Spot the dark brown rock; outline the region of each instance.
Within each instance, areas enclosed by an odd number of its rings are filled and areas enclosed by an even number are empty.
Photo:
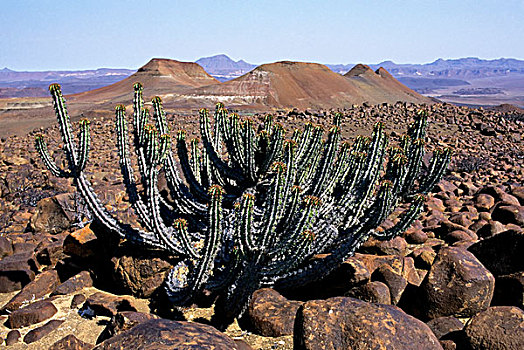
[[[141,256],[134,256],[123,255],[125,256],[115,257],[111,259],[113,266],[113,277],[118,284],[122,287],[124,291],[138,297],[145,298],[150,297],[157,289],[161,287],[165,279],[166,274],[170,271],[173,266],[168,262],[158,257],[145,255]]]
[[[420,307],[418,311],[423,318],[431,319],[443,316],[460,316],[464,317],[471,316],[489,307],[493,294],[495,278],[470,252],[461,248],[451,247],[445,247],[440,250],[430,271],[420,288]]]
[[[48,243],[38,249],[37,258],[39,263],[43,265],[55,266],[57,262],[61,259],[65,257],[63,253],[63,241],[58,241],[54,242]]]
[[[431,320],[426,323],[433,332],[438,339],[440,339],[448,334],[452,332],[459,331],[463,329],[464,325],[461,321],[454,317],[449,316],[447,317],[439,317]]]
[[[55,295],[65,295],[74,293],[83,289],[84,288],[93,286],[93,281],[89,272],[87,271],[83,271],[78,274],[70,278],[66,281],[58,286],[52,294]]]
[[[87,298],[85,303],[81,309],[85,309],[89,308],[94,311],[96,315],[103,316],[113,317],[120,311],[137,311],[136,307],[135,307],[133,302],[130,298],[114,296],[110,294],[101,292],[96,292]]]
[[[71,233],[65,238],[63,246],[64,248],[64,253],[73,256],[81,258],[90,258],[95,256],[98,246],[98,241],[96,236],[90,228],[90,224],[84,227]]]
[[[455,342],[451,340],[441,340],[439,341],[441,345],[444,350],[456,350],[457,348],[457,346]]]
[[[422,269],[430,269],[430,268],[434,261],[436,256],[436,252],[432,248],[428,246],[423,246],[415,248],[410,257],[412,256],[414,260],[415,267]]]
[[[425,232],[421,230],[416,230],[405,234],[405,238],[408,243],[413,244],[422,244],[426,242],[428,238],[428,234]]]
[[[72,218],[71,213],[66,212],[61,204],[62,203],[66,203],[62,200],[64,196],[71,196],[71,194],[62,194],[57,196],[43,199],[38,202],[36,211],[30,221],[31,228],[35,232],[57,234],[69,228],[72,223]]]
[[[231,339],[211,326],[197,323],[171,321],[162,319],[148,321],[140,324],[103,342],[96,347],[95,350],[114,349],[148,349],[163,350],[171,349],[175,350],[204,349],[237,349],[235,342]]]
[[[12,330],[8,332],[8,333],[5,340],[6,345],[9,346],[13,345],[19,341],[21,337],[21,335],[19,331],[17,330]]]
[[[392,270],[392,268],[387,265],[381,265],[372,275],[372,280],[378,281],[382,282],[388,286],[390,292],[391,298],[391,304],[395,305],[399,302],[403,292],[408,284],[407,280],[402,276]]]
[[[159,316],[153,314],[129,311],[124,311],[118,313],[114,316],[106,327],[97,339],[97,344],[116,335],[123,332],[127,331],[132,328],[140,324],[148,321],[154,319],[159,319]]]
[[[13,245],[11,241],[11,240],[4,236],[0,236],[0,259],[5,257],[6,256],[13,254]]]
[[[83,294],[75,294],[71,302],[70,308],[73,309],[77,308],[77,307],[85,302],[86,298]]]
[[[402,237],[398,236],[390,240],[383,241],[372,238],[368,239],[360,249],[361,252],[372,254],[389,255],[405,255],[407,249],[407,245],[406,240]]]
[[[521,253],[524,252],[524,234],[518,233],[514,231],[508,230],[487,239],[478,242],[469,247],[468,250],[473,253],[478,260],[492,273],[496,276],[507,275],[518,272],[524,271],[524,260]]]
[[[514,224],[520,226],[524,226],[524,207],[519,205],[502,205],[496,207],[493,212],[492,215],[493,220],[499,221],[503,224]]]
[[[36,299],[39,299],[51,293],[55,290],[58,285],[60,281],[59,281],[57,272],[53,270],[43,272],[35,278],[36,279],[28,284],[5,305],[4,304],[3,310],[11,311],[11,312],[17,309],[22,305]]]
[[[72,334],[70,334],[54,343],[48,350],[90,350],[95,346],[82,341],[77,338]]]
[[[302,300],[309,300],[313,298],[320,298],[322,299],[340,295],[345,293],[353,287],[364,284],[369,280],[371,275],[365,264],[360,261],[358,257],[351,257],[346,260],[336,269],[324,278],[299,288],[289,289],[279,291],[289,299]],[[328,255],[316,255],[314,259],[323,259]]]
[[[41,339],[59,327],[65,321],[61,320],[52,320],[41,326],[30,331],[25,335],[23,340],[27,344],[28,344],[32,343]]]
[[[495,198],[488,194],[482,193],[475,197],[475,207],[480,211],[489,211],[495,204]]]
[[[37,272],[39,266],[36,260],[34,253],[28,252],[24,253],[20,253],[7,256],[0,260],[0,293],[5,293],[19,290],[30,282],[34,280],[36,270]]]
[[[442,349],[437,339],[427,325],[393,306],[368,303],[355,299],[343,297],[337,297],[325,300],[313,300],[305,303],[298,311],[294,339],[294,349],[303,349],[401,349],[405,350],[414,349]]]
[[[495,305],[516,306],[524,310],[524,271],[508,275],[498,276],[496,278],[495,288],[494,295],[491,305]]]
[[[9,314],[8,323],[9,323],[9,327],[14,329],[21,328],[35,324],[46,320],[55,315],[58,311],[52,302],[44,300],[33,303],[23,308],[16,310]]]
[[[465,333],[465,341],[467,346],[472,349],[479,350],[489,350],[524,349],[524,312],[520,309],[516,307],[506,306],[494,306],[472,317],[464,329]]]
[[[364,301],[373,303],[386,304],[391,304],[391,296],[390,291],[387,285],[382,282],[376,281],[371,281],[367,283],[356,287],[346,292],[345,296],[355,298]]]
[[[273,289],[265,288],[254,292],[248,307],[248,311],[251,322],[256,331],[263,336],[276,337],[293,334],[293,330],[296,312],[303,302],[297,301],[289,301]]]

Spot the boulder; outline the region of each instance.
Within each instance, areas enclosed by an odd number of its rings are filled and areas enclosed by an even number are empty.
[[[518,272],[524,271],[524,260],[521,253],[524,252],[524,234],[519,233],[512,230],[507,230],[487,239],[477,242],[467,249],[492,273],[496,276],[507,275]]]
[[[393,271],[392,268],[387,265],[381,265],[372,275],[372,280],[382,282],[387,285],[390,292],[391,300],[391,304],[395,305],[399,302],[403,292],[408,284],[407,280],[401,275]]]
[[[451,316],[446,317],[439,317],[431,320],[426,323],[436,336],[439,340],[448,334],[452,332],[460,331],[464,328],[464,324],[456,318]]]
[[[70,334],[54,343],[48,350],[91,350],[94,346],[90,344],[84,342],[75,337],[73,334]]]
[[[492,214],[492,219],[498,221],[504,224],[514,224],[520,226],[524,226],[524,206],[516,205],[497,205]]]
[[[115,296],[111,294],[102,292],[97,292],[88,297],[81,310],[92,309],[97,316],[105,316],[112,317],[116,315],[119,311],[137,311],[137,310],[132,299],[130,298]]]
[[[470,349],[479,350],[491,350],[524,349],[524,312],[520,309],[516,307],[506,306],[494,306],[472,317],[464,329],[465,337],[465,347]]]
[[[112,317],[109,323],[97,339],[97,343],[99,343],[114,336],[118,334],[126,331],[134,327],[139,324],[146,322],[153,319],[159,319],[160,317],[154,314],[137,312],[131,311],[124,311],[118,313]]]
[[[56,329],[61,326],[61,324],[65,322],[62,320],[52,320],[41,326],[39,327],[29,331],[24,337],[23,341],[27,344],[29,344],[35,342],[41,339]]]
[[[21,337],[21,335],[19,331],[17,330],[12,330],[8,332],[8,333],[5,340],[6,345],[9,346],[13,345],[19,341]]]
[[[89,272],[87,271],[83,271],[78,274],[70,278],[66,281],[58,286],[57,286],[56,290],[51,294],[56,295],[65,295],[74,293],[83,289],[87,287],[91,287],[93,285],[93,281]]]
[[[33,300],[41,298],[53,292],[60,282],[58,278],[58,273],[54,270],[49,270],[43,272],[35,278],[36,279],[28,284],[5,305],[4,305],[2,309],[11,312],[18,309],[23,305],[33,301]]]
[[[313,300],[307,302],[299,308],[295,325],[294,344],[294,349],[389,349],[393,350],[428,349],[442,349],[438,340],[427,325],[411,316],[406,314],[398,308],[390,305],[374,304],[347,297],[336,297],[325,300]]]
[[[495,278],[471,253],[464,249],[455,247],[445,247],[440,250],[430,271],[421,285],[416,299],[412,305],[417,305],[417,309],[410,310],[415,315],[426,319],[430,319],[445,316],[469,317],[489,307],[493,294]]]
[[[345,296],[355,298],[364,301],[373,303],[386,304],[391,304],[391,296],[390,291],[387,285],[382,282],[376,281],[371,281],[367,283],[353,288],[346,292]]]
[[[36,211],[32,217],[31,216],[30,225],[31,229],[36,232],[56,234],[62,232],[70,227],[73,222],[74,216],[73,217],[74,209],[74,194],[61,194],[56,196],[42,199],[38,202]]]
[[[137,297],[144,298],[150,297],[157,289],[161,287],[167,274],[174,265],[163,259],[155,256],[150,256],[142,254],[138,255],[126,255],[114,257],[111,260],[113,270],[112,274],[115,281],[122,290]]]
[[[273,289],[265,288],[254,292],[248,307],[248,313],[252,324],[255,330],[263,336],[276,337],[293,334],[293,328],[297,310],[304,303],[299,301],[289,301]]]
[[[137,325],[129,330],[104,341],[93,349],[99,350],[120,349],[156,349],[160,350],[169,349],[178,350],[201,349],[229,349],[234,350],[238,348],[235,342],[231,339],[211,326],[197,323],[177,321],[173,321],[162,319],[154,319]]]
[[[22,289],[26,285],[35,279],[35,272],[38,271],[38,265],[34,253],[27,252],[25,253],[20,253],[7,256],[0,260],[0,293],[6,293]]]
[[[65,239],[63,245],[64,253],[68,255],[84,259],[87,258],[91,258],[95,257],[99,247],[97,238],[94,232],[91,230],[90,225],[84,227],[69,234]]]
[[[27,306],[14,311],[9,314],[8,323],[10,328],[14,329],[26,327],[46,320],[50,318],[58,312],[57,308],[56,308],[52,302],[45,300],[41,300],[33,303]]]
[[[508,275],[498,276],[497,275],[496,279],[494,295],[491,305],[495,305],[516,306],[524,310],[524,271]]]

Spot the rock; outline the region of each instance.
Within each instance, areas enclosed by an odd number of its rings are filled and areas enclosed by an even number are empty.
[[[524,252],[524,235],[511,230],[507,230],[487,239],[477,242],[467,249],[492,273],[496,276],[507,275],[521,271],[524,271],[524,259],[522,259],[522,252]]]
[[[436,256],[436,252],[432,248],[428,246],[421,246],[423,247],[418,247],[413,250],[412,254],[411,254],[414,260],[414,264],[416,268],[425,269],[430,269],[434,261]]]
[[[12,311],[16,310],[24,304],[43,297],[53,292],[60,282],[58,278],[58,273],[54,270],[51,270],[43,272],[35,278],[36,279],[28,284],[5,305],[3,306],[2,310]]]
[[[355,287],[347,292],[346,292],[345,296],[355,298],[364,301],[372,303],[387,304],[391,304],[391,296],[390,291],[387,285],[382,282],[376,281],[371,281],[365,284]]]
[[[344,297],[337,297],[325,300],[315,300],[309,301],[299,308],[295,325],[294,344],[294,349],[401,349],[405,350],[414,349],[442,349],[437,339],[428,326],[394,306],[368,303],[355,299]]]
[[[508,275],[498,276],[496,278],[494,296],[491,305],[495,305],[516,306],[524,310],[524,271]]]
[[[370,279],[371,274],[365,265],[358,258],[353,256],[344,261],[340,266],[323,279],[308,284],[302,287],[298,288],[282,290],[278,289],[286,298],[298,300],[309,300],[313,298],[327,298],[343,294],[352,288],[359,285],[364,284]],[[323,259],[328,255],[316,255],[315,259]]]
[[[52,302],[44,300],[38,301],[20,309],[16,310],[9,314],[8,322],[10,328],[14,329],[26,327],[46,320],[55,315],[58,311]]]
[[[178,349],[182,350],[187,349],[238,349],[234,341],[211,326],[197,323],[177,321],[173,321],[162,319],[155,319],[140,324],[103,342],[93,349],[97,350],[112,349]]]
[[[95,257],[98,246],[97,238],[93,231],[90,228],[90,224],[84,227],[71,233],[65,238],[63,248],[64,246],[64,253],[73,256],[81,258],[86,258]]]
[[[497,205],[492,214],[492,219],[498,221],[504,224],[514,224],[520,226],[524,226],[524,207],[519,205],[505,205],[499,206]]]
[[[426,319],[430,319],[445,316],[453,316],[466,317],[471,316],[489,307],[493,295],[495,278],[471,253],[464,249],[453,247],[445,247],[440,250],[430,271],[421,285],[418,303],[418,310],[412,310],[413,314],[417,315]]]
[[[457,346],[455,342],[451,340],[441,340],[439,341],[441,345],[444,350],[456,350],[457,348]]]
[[[61,320],[52,320],[41,326],[30,331],[25,335],[23,340],[27,344],[29,344],[39,340],[47,335],[59,327],[65,321]]]
[[[61,205],[68,202],[65,197],[75,196],[71,194],[62,194],[57,196],[43,199],[38,202],[36,212],[31,218],[30,223],[31,229],[36,232],[56,234],[62,232],[70,227],[72,223],[72,214],[68,209],[66,213],[66,209]],[[73,206],[70,210],[74,210]]]
[[[470,349],[481,350],[524,349],[524,312],[520,309],[516,307],[506,306],[496,306],[479,313],[470,319],[464,330],[465,336],[465,343]]]
[[[476,232],[478,236],[484,238],[488,238],[493,236],[499,233],[506,231],[506,228],[501,222],[491,220],[477,230],[479,231]]]
[[[113,265],[113,277],[118,284],[122,287],[124,291],[138,297],[145,298],[150,297],[157,289],[161,287],[165,279],[166,275],[173,267],[169,262],[158,257],[145,255],[143,253],[137,256],[133,255],[126,255],[118,257],[114,257],[110,260]]]
[[[91,350],[94,346],[90,344],[84,342],[75,337],[73,334],[70,334],[61,339],[53,344],[48,350]]]
[[[0,236],[0,259],[6,257],[4,256],[12,255],[13,253],[13,245],[11,241],[11,240],[4,236]]]
[[[73,309],[77,308],[77,307],[85,302],[86,298],[83,294],[77,294],[75,295],[74,295],[72,300],[71,303],[70,308]]]
[[[0,262],[0,293],[6,293],[22,289],[27,284],[34,280],[35,276],[35,271],[38,271],[38,264],[33,253],[19,253],[4,257]]]
[[[407,280],[402,276],[394,272],[390,266],[386,265],[381,265],[372,275],[372,280],[379,281],[385,283],[388,287],[391,297],[391,304],[395,305],[399,302],[403,292],[408,284]]]
[[[21,335],[19,331],[17,330],[12,330],[8,332],[8,333],[5,340],[6,345],[9,346],[13,345],[19,341],[21,337]]]
[[[410,234],[406,233],[405,236],[406,241],[411,244],[421,244],[425,243],[428,239],[428,237],[427,233],[421,230],[417,230],[409,233]]]
[[[119,311],[137,311],[133,301],[129,298],[116,296],[106,293],[100,292],[96,292],[87,298],[85,303],[82,308],[82,310],[89,308],[94,311],[96,315],[101,316],[105,316],[112,317],[116,315]]]
[[[439,317],[431,320],[426,323],[436,336],[439,340],[443,337],[452,332],[459,331],[463,329],[464,325],[461,321],[454,317],[449,316],[447,317]]]
[[[107,326],[97,339],[97,343],[99,343],[114,336],[118,334],[126,331],[134,327],[139,324],[146,322],[153,319],[159,319],[160,317],[156,315],[148,313],[135,312],[131,311],[124,311],[116,314],[111,320]]]
[[[252,324],[255,329],[260,335],[268,337],[277,337],[287,335],[292,335],[297,310],[304,303],[299,301],[289,301],[272,288],[263,288],[254,292],[248,307],[248,313]]]
[[[51,266],[55,266],[60,259],[64,258],[63,249],[63,241],[57,241],[55,242],[51,242],[40,248],[37,254],[37,259],[40,264]]]
[[[520,205],[520,204],[517,198],[507,193],[502,189],[494,186],[486,186],[481,189],[478,193],[479,195],[484,193],[492,196],[495,200],[495,202],[501,202],[505,204],[512,205]]]
[[[489,194],[481,193],[479,195],[475,197],[475,207],[480,211],[488,211],[495,206],[495,198]]]
[[[359,251],[370,254],[389,255],[405,255],[407,249],[407,245],[406,240],[402,237],[398,236],[390,240],[383,241],[372,238],[368,239],[362,246]]]
[[[91,287],[93,285],[93,281],[89,272],[87,271],[83,271],[78,274],[70,278],[66,281],[58,286],[52,295],[65,295],[74,293],[83,289],[87,287]]]

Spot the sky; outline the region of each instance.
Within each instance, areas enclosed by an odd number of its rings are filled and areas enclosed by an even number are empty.
[[[378,63],[389,59],[397,63],[427,63],[439,58],[477,57],[487,59],[494,59],[502,57],[524,59],[524,0],[345,0],[304,1],[272,0],[243,1],[201,0],[186,1],[136,0],[0,0],[0,68],[7,67],[14,70],[74,70],[102,68],[138,68],[154,57],[191,61],[218,54],[225,54],[235,60],[242,59],[250,63],[257,64],[286,60],[326,63]]]

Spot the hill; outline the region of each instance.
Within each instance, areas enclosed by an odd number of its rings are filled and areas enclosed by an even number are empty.
[[[146,96],[162,95],[179,93],[188,89],[213,84],[219,84],[217,80],[205,72],[201,66],[192,62],[184,62],[168,59],[153,58],[147,64],[140,68],[136,73],[117,83],[98,89],[70,96],[70,99],[75,102],[97,102],[95,103],[110,102],[113,104],[120,103],[129,103],[134,83],[140,82],[144,85],[144,89]]]
[[[431,99],[421,95],[404,85],[397,80],[385,69],[381,67],[374,72],[368,65],[358,64],[343,76],[354,85],[361,93],[365,94],[369,103],[374,104],[385,102],[393,103],[397,101],[401,101],[419,103],[432,103]]]
[[[374,76],[368,74],[345,77],[332,71],[324,65],[313,63],[283,61],[274,63],[261,65],[252,71],[236,79],[220,84],[193,89],[179,96],[175,96],[169,101],[170,105],[181,105],[185,107],[200,106],[208,106],[219,101],[223,102],[228,105],[279,108],[287,107],[308,108],[344,108],[356,104],[367,102],[374,104],[385,102],[393,103],[399,100],[422,103],[428,103],[432,101],[416,93],[399,83],[384,70],[377,74],[371,72]]]

